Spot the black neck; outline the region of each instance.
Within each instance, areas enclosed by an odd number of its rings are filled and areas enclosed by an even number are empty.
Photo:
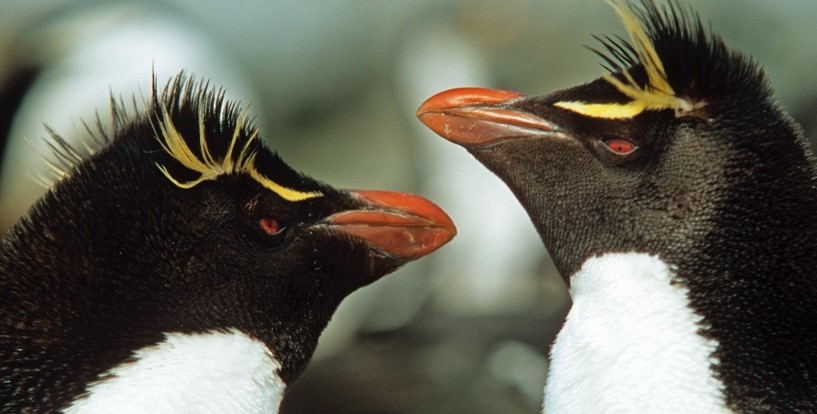
[[[742,412],[768,412],[776,407],[786,407],[794,413],[816,410],[814,397],[817,393],[817,275],[817,190],[813,159],[804,151],[801,139],[771,140],[770,145],[758,148],[759,139],[747,139],[736,144],[746,146],[735,153],[743,154],[741,159],[731,161],[755,166],[750,169],[736,169],[730,180],[728,195],[714,215],[713,231],[698,240],[693,250],[700,253],[694,257],[682,254],[669,258],[678,265],[678,277],[689,286],[691,304],[704,318],[704,334],[715,338],[719,343],[717,371],[726,385],[726,400]],[[781,127],[778,133],[795,136],[795,132],[789,127]],[[775,130],[771,128],[764,131],[767,135]]]

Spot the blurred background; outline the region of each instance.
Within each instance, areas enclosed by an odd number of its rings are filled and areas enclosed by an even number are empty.
[[[0,178],[0,224],[7,229],[45,189],[35,181],[47,168],[35,153],[44,152],[45,124],[70,140],[85,137],[83,121],[107,120],[110,96],[141,102],[150,94],[152,72],[161,85],[182,69],[225,89],[228,97],[249,103],[264,140],[298,170],[338,187],[390,189],[420,193],[441,205],[458,224],[459,237],[438,252],[352,295],[341,307],[323,337],[311,365],[285,398],[283,413],[535,413],[540,411],[549,345],[570,305],[566,290],[523,211],[503,185],[461,149],[428,132],[413,116],[420,102],[438,91],[457,86],[484,86],[541,94],[594,79],[604,73],[595,55],[583,46],[597,46],[591,34],[625,34],[610,7],[600,1],[505,0],[323,1],[250,1],[178,0],[135,2],[100,1],[4,0],[0,4],[0,138],[5,149]],[[799,121],[813,141],[817,123],[817,3],[810,0],[717,2],[688,0],[730,45],[752,55],[764,66],[783,106]]]

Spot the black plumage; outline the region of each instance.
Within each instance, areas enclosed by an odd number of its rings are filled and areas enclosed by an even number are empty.
[[[262,144],[245,111],[213,89],[180,74],[161,93],[155,88],[145,110],[129,114],[118,103],[113,103],[113,129],[100,128],[91,139],[100,144],[92,156],[85,158],[58,136],[53,140],[55,169],[63,176],[3,238],[0,255],[0,412],[49,412],[66,406],[86,392],[86,386],[108,370],[130,359],[134,350],[159,343],[167,332],[194,333],[237,329],[263,342],[283,366],[277,374],[288,385],[305,369],[322,331],[342,299],[354,290],[439,247],[455,235],[453,224],[439,208],[421,197],[400,193],[338,190],[296,172]]]
[[[417,112],[422,121],[439,134],[467,148],[475,157],[507,183],[527,211],[566,282],[588,258],[613,252],[643,252],[659,256],[676,270],[675,282],[689,288],[689,306],[701,316],[700,335],[716,339],[719,345],[713,356],[712,374],[723,382],[726,407],[737,412],[817,412],[817,256],[817,185],[814,160],[798,126],[779,106],[761,68],[750,57],[728,48],[719,36],[706,29],[697,15],[674,1],[661,6],[646,0],[637,5],[614,1],[631,38],[600,37],[605,52],[600,52],[612,73],[589,83],[541,96],[530,97],[511,92],[482,89],[449,90],[429,99]]]

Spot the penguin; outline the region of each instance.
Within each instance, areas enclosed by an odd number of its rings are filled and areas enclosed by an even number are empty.
[[[297,172],[263,144],[246,108],[225,99],[223,92],[182,72],[158,92],[155,77],[150,100],[139,110],[125,110],[121,99],[112,102],[113,127],[100,126],[89,140],[90,156],[53,133],[50,165],[59,177],[52,187],[2,239],[0,262],[0,413],[36,412],[89,413],[114,412],[187,412],[275,413],[286,389],[304,370],[331,315],[346,296],[407,263],[435,251],[455,236],[455,225],[442,209],[420,196],[398,192],[336,189]]]
[[[541,96],[484,88],[459,88],[434,95],[421,105],[416,115],[431,130],[464,148],[508,185],[525,209],[570,291],[573,304],[552,346],[543,413],[817,413],[817,183],[814,159],[799,127],[779,105],[761,67],[751,57],[730,48],[691,9],[672,0],[660,5],[645,1],[609,1],[622,21],[628,35],[599,37],[602,47],[597,50],[609,72],[596,80]]]

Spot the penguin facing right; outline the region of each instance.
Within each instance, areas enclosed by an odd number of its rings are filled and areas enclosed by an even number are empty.
[[[510,187],[532,220],[569,289],[574,303],[553,345],[543,408],[547,413],[817,413],[817,173],[812,155],[796,123],[778,105],[762,70],[751,58],[728,48],[719,36],[707,29],[696,14],[673,0],[662,6],[645,0],[636,5],[626,1],[611,1],[630,37],[600,37],[607,53],[600,53],[611,73],[586,84],[540,96],[480,88],[453,89],[431,97],[417,110],[420,120],[443,137],[462,146]]]
[[[160,94],[154,86],[152,99],[144,110],[132,115],[113,105],[114,131],[94,134],[99,147],[88,159],[54,135],[54,168],[62,177],[0,241],[0,413],[276,413],[287,388],[304,370],[332,313],[347,295],[447,243],[457,233],[452,222],[438,206],[421,197],[406,193],[337,189],[296,172],[262,143],[246,112],[207,85],[180,74]]]

